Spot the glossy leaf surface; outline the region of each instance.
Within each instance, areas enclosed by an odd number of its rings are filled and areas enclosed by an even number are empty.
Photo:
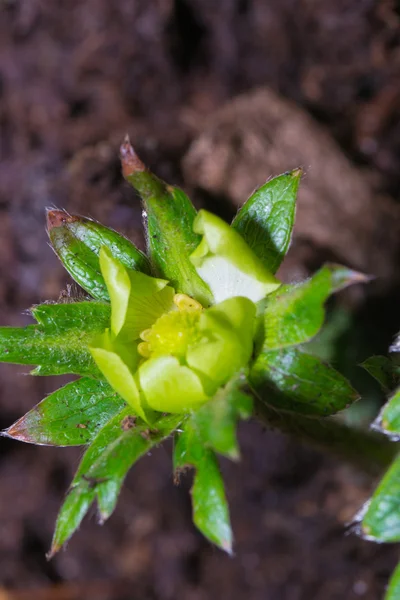
[[[264,344],[262,348],[266,351],[301,344],[308,341],[317,334],[323,323],[325,315],[324,304],[328,297],[338,289],[341,289],[347,285],[364,281],[364,276],[338,265],[327,265],[322,268],[312,277],[304,282],[294,285],[283,285],[265,299],[264,304],[265,308],[264,317]]]
[[[174,416],[161,417],[150,431],[146,424],[132,416],[131,407],[126,407],[102,428],[84,455],[67,497],[62,507],[58,517],[50,555],[54,555],[79,526],[93,500],[97,499],[101,521],[104,522],[114,510],[123,481],[128,471],[135,462],[151,448],[170,435],[180,423],[182,417]]]
[[[267,269],[275,274],[289,247],[294,222],[297,192],[302,172],[299,168],[287,173],[283,174],[270,180],[254,192],[238,213],[232,225],[242,236]]]
[[[91,442],[97,433],[113,416],[121,411],[125,404],[112,388],[105,382],[89,378],[83,378],[68,384],[51,394],[4,432],[9,436],[17,440],[34,444],[64,446],[82,445]]]
[[[47,214],[48,233],[53,249],[71,276],[79,285],[96,299],[105,301],[109,299],[104,279],[101,273],[99,262],[99,255],[101,247],[105,246],[109,249],[112,255],[128,268],[149,273],[150,267],[147,257],[141,252],[125,237],[97,222],[87,218],[73,215],[61,210],[50,210]]]
[[[400,456],[398,456],[384,476],[372,497],[361,523],[361,533],[369,539],[377,540],[387,542],[400,542],[400,505],[399,501],[400,495]]]
[[[328,416],[334,414],[348,406],[358,399],[358,394],[341,374],[315,356],[306,353],[302,350],[296,347],[260,353],[251,370],[249,381],[257,396],[270,405],[283,409],[301,413],[305,415]]]
[[[121,157],[124,175],[128,182],[137,190],[141,197],[144,205],[147,230],[147,236],[149,255],[155,272],[158,276],[168,280],[173,288],[194,298],[206,307],[211,303],[213,299],[209,288],[199,276],[189,258],[190,255],[200,242],[201,238],[193,230],[193,223],[196,215],[196,211],[190,200],[182,190],[166,184],[152,173],[141,163],[127,139],[121,147]]]
[[[190,420],[185,426],[183,431],[177,439],[174,454],[174,468],[179,471],[189,465],[196,469],[193,486],[191,491],[193,512],[193,521],[202,534],[226,552],[231,553],[232,549],[232,534],[229,517],[229,511],[221,475],[215,455],[210,449],[205,447],[199,433]]]
[[[63,374],[67,373],[100,377],[101,375],[93,360],[88,348],[94,338],[108,326],[110,321],[110,305],[94,301],[59,304],[44,304],[33,308],[32,313],[39,325],[32,325],[22,328],[16,328],[6,327],[0,328],[0,361],[5,362],[38,366],[32,374],[40,375]]]

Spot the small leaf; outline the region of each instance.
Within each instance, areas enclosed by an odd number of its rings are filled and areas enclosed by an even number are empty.
[[[151,268],[145,255],[141,252],[128,240],[118,233],[90,219],[70,214],[62,210],[47,210],[47,225],[49,237],[53,248],[66,269],[74,280],[85,290],[95,298],[99,300],[108,301],[109,299],[104,279],[100,271],[99,258],[100,249],[105,246],[109,249],[112,255],[128,268],[149,273]]]
[[[315,356],[308,354],[298,348],[288,348],[281,350],[262,352],[256,360],[250,373],[250,384],[259,398],[268,404],[280,409],[294,411],[305,415],[324,416],[332,415],[347,407],[359,398],[358,394],[341,374]]]
[[[214,398],[205,404],[194,413],[191,418],[192,426],[197,429],[204,445],[210,447],[216,452],[233,459],[239,458],[239,450],[236,437],[236,424],[238,419],[246,419],[250,417],[252,412],[252,398],[241,390],[247,382],[244,375],[240,374],[219,390]]]
[[[196,211],[188,197],[179,189],[166,184],[147,169],[137,156],[127,138],[121,148],[121,157],[124,177],[138,192],[143,200],[147,221],[147,235],[149,254],[154,268],[157,275],[170,281],[172,287],[178,292],[184,293],[194,298],[206,307],[212,303],[212,295],[207,285],[199,276],[189,258],[190,255],[200,242],[201,238],[193,230],[193,223],[196,215]]]
[[[398,456],[384,476],[368,504],[361,523],[361,534],[369,539],[384,542],[400,542],[400,505],[399,501],[400,493],[400,456]]]
[[[114,510],[123,481],[128,471],[135,462],[152,447],[158,444],[175,430],[182,420],[182,416],[173,416],[161,417],[154,424],[150,431],[148,425],[139,420],[134,418],[130,407],[126,407],[102,428],[84,455],[64,504],[61,509],[57,521],[56,528],[49,556],[53,556],[70,537],[78,527],[94,499],[98,502],[101,523],[105,521]]]
[[[372,425],[372,428],[381,432],[389,436],[394,441],[400,441],[400,389],[398,389],[383,407],[378,416]]]
[[[360,366],[364,368],[380,385],[385,393],[391,392],[400,382],[400,366],[396,365],[390,358],[383,356],[372,356],[363,362]]]
[[[32,373],[39,375],[63,374],[67,373],[97,377],[101,377],[100,372],[94,362],[88,348],[94,338],[108,327],[110,322],[110,305],[96,301],[59,304],[46,304],[34,307],[32,313],[39,325],[32,325],[22,328],[0,327],[0,361],[4,362],[29,365],[39,365]]]
[[[399,600],[400,596],[400,563],[399,563],[393,573],[389,582],[389,583],[384,600]]]
[[[82,378],[74,382],[68,384],[50,395],[6,430],[5,434],[9,437],[28,443],[45,445],[68,446],[81,445],[89,443],[103,426],[116,414],[121,411],[125,403],[107,383],[89,378]]]
[[[191,492],[192,496],[193,518],[194,523],[204,536],[229,554],[232,552],[232,534],[229,517],[229,512],[222,479],[215,455],[210,449],[205,448],[198,432],[191,422],[189,421],[177,439],[174,454],[174,468],[178,471],[189,465],[196,469],[193,486]]]
[[[324,304],[328,297],[337,290],[352,283],[358,283],[364,280],[362,275],[339,265],[327,265],[322,268],[312,277],[304,282],[294,285],[283,285],[264,300],[265,309],[264,316],[264,340],[263,351],[272,350],[289,346],[301,344],[308,341],[317,334],[323,323],[325,315]]]
[[[232,225],[243,237],[268,270],[275,274],[289,247],[294,222],[297,192],[302,172],[300,168],[272,179],[259,188],[247,201],[238,213]]]

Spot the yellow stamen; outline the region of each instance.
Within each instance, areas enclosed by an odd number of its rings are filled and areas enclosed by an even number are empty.
[[[173,300],[179,311],[197,311],[203,308],[201,304],[192,298],[185,294],[178,293],[174,296]]]
[[[143,341],[147,342],[150,341],[150,337],[152,332],[151,328],[149,328],[144,330],[140,333],[140,337]]]
[[[151,355],[150,344],[147,342],[141,342],[140,344],[139,342],[137,349],[138,349],[138,353],[145,358],[149,358]]]

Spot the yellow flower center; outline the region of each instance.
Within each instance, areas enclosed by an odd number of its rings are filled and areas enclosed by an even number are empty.
[[[138,351],[141,356],[148,358],[152,356],[169,355],[173,355],[180,359],[185,357],[189,344],[197,342],[200,335],[197,326],[201,313],[203,309],[200,303],[185,294],[176,294],[173,300],[178,310],[173,310],[157,319],[151,328],[143,331],[139,337],[144,341],[138,344]]]

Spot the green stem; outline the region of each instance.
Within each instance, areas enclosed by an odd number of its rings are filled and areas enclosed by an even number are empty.
[[[283,411],[279,411],[259,400],[255,401],[255,413],[257,418],[269,428],[277,429],[317,448],[335,455],[351,463],[372,475],[381,475],[398,453],[398,447],[384,436],[375,432],[362,430],[350,427],[333,418],[318,419]]]

